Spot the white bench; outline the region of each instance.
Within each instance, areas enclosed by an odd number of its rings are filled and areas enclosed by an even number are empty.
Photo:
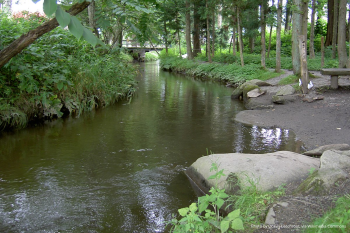
[[[321,74],[324,75],[330,75],[331,77],[331,88],[336,89],[338,88],[338,80],[339,76],[345,76],[350,75],[350,69],[348,68],[332,68],[330,69],[321,69]]]

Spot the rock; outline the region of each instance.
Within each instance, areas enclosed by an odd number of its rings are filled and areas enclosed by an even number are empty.
[[[284,85],[286,86],[282,86],[276,94],[277,96],[281,96],[292,95],[295,93],[295,89],[290,85]]]
[[[248,98],[255,98],[260,96],[266,93],[266,91],[262,91],[259,89],[253,89],[253,90],[248,92],[247,95]]]
[[[233,194],[242,188],[254,185],[256,186],[258,190],[264,191],[271,190],[283,184],[303,179],[307,177],[311,168],[318,168],[320,163],[319,159],[306,156],[292,152],[286,151],[281,151],[277,152],[264,154],[242,154],[238,153],[222,154],[215,154],[198,158],[185,172],[192,182],[194,182],[199,189],[208,194],[209,189],[217,184],[217,187],[221,189],[225,188],[227,193]],[[219,170],[223,169],[226,176],[220,177],[217,181],[208,178],[215,173],[210,171],[212,163],[218,164]]]
[[[245,93],[249,92],[249,91],[262,86],[271,86],[271,84],[265,82],[257,79],[255,79],[247,81],[237,88],[235,89],[231,95],[232,100],[233,99],[237,99],[243,96],[244,88],[247,92]],[[248,86],[255,86],[255,88],[251,89],[252,88],[248,88]]]
[[[297,96],[293,95],[281,96],[275,95],[273,96],[272,97],[272,102],[276,104],[284,104],[290,102],[294,102],[297,98]]]
[[[245,86],[244,84],[243,91],[243,100],[246,101],[248,99],[247,94],[249,92],[255,89],[258,89],[258,92],[260,92],[259,86],[252,84],[246,84]]]
[[[318,171],[314,172],[297,188],[296,193],[310,194],[315,195],[325,195],[339,182],[349,178],[349,174],[342,169],[350,168],[350,151],[326,150],[322,155],[320,159],[321,165]]]
[[[272,225],[276,223],[275,214],[273,207],[271,207],[268,212],[265,220],[265,224],[270,225]]]
[[[323,153],[324,152],[328,150],[342,150],[340,151],[346,150],[350,150],[350,146],[347,144],[332,144],[328,145],[325,145],[317,148],[313,150],[308,151],[303,153],[304,155],[313,156],[321,156]]]

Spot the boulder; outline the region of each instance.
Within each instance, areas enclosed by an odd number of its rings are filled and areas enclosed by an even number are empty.
[[[243,96],[243,93],[245,89],[246,93],[250,91],[251,90],[255,89],[262,86],[271,86],[271,84],[265,82],[257,79],[255,79],[247,81],[234,90],[232,94],[231,93],[231,98],[233,99],[237,99]],[[254,88],[251,87],[254,86]]]
[[[272,96],[272,102],[276,104],[284,104],[290,102],[294,102],[297,98],[297,96],[293,95],[281,96],[283,95],[276,95]]]
[[[286,86],[282,86],[277,92],[276,95],[279,96],[293,95],[295,93],[295,89],[290,85],[284,85]]]
[[[320,167],[318,171],[312,173],[306,180],[301,183],[301,185],[297,188],[296,193],[300,193],[310,195],[327,195],[332,188],[337,185],[344,180],[349,178],[349,174],[344,170],[350,168],[350,151],[326,150],[322,155],[320,159]]]
[[[339,150],[341,151],[346,150],[350,150],[350,146],[347,144],[332,144],[328,145],[325,145],[309,151],[303,153],[304,155],[313,156],[321,156],[323,153],[324,152],[328,150]]]
[[[255,98],[260,96],[266,93],[266,91],[262,91],[259,89],[253,89],[253,90],[248,92],[247,95],[248,98]]]
[[[199,188],[202,192],[207,193],[211,187],[225,188],[227,193],[233,194],[242,188],[254,185],[256,186],[258,190],[265,191],[273,189],[283,184],[304,179],[308,176],[309,170],[313,168],[318,169],[320,163],[319,159],[306,156],[292,152],[286,151],[281,151],[277,152],[264,154],[243,154],[239,153],[217,154],[201,157],[186,170],[186,174],[194,184],[194,187]],[[215,162],[221,171],[223,169],[226,176],[220,177],[218,180],[208,179],[215,173],[211,171],[211,166]]]

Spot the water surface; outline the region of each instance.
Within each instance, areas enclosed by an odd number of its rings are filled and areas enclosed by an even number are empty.
[[[267,129],[256,127],[248,127],[233,121],[235,114],[244,109],[242,103],[230,99],[231,89],[213,82],[205,82],[188,77],[160,71],[157,62],[141,64],[137,94],[129,101],[122,101],[110,107],[86,114],[78,118],[61,119],[19,131],[0,135],[0,232],[165,232],[166,223],[178,209],[187,206],[197,198],[183,172],[185,168],[209,151],[216,153],[243,152],[262,153],[283,150],[296,151],[295,136],[290,131],[282,129]]]

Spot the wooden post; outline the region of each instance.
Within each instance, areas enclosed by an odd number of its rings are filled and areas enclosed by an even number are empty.
[[[321,68],[323,68],[324,64],[324,36],[322,36],[321,39]]]
[[[299,47],[301,66],[301,72],[302,90],[303,94],[307,94],[308,92],[308,86],[307,88],[309,81],[307,65],[306,48],[306,40],[305,35],[299,35]]]

